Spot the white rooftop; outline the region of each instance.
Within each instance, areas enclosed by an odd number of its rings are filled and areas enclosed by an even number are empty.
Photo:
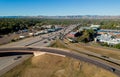
[[[93,24],[89,27],[94,27],[99,28],[101,26],[99,25],[93,25]]]

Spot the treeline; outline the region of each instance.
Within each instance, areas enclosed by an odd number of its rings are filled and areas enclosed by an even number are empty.
[[[2,18],[4,19],[0,19],[0,34],[7,34],[13,32],[19,31],[20,30],[29,28],[30,26],[34,26],[38,21],[39,23],[39,21],[31,19],[18,19],[6,18]]]
[[[10,33],[19,31],[20,30],[27,29],[34,26],[51,25],[49,24],[54,25],[64,25],[62,26],[66,25],[75,24],[79,21],[77,20],[66,20],[52,19],[47,19],[33,18],[1,18],[0,21],[0,33],[1,35]]]
[[[108,29],[120,29],[120,20],[114,20],[110,19],[112,20],[108,19],[109,20],[105,19],[48,19],[32,18],[1,18],[0,21],[0,34],[6,34],[14,32],[25,29],[28,29],[30,27],[35,26],[50,25],[48,24],[53,25],[60,25],[65,26],[73,24],[78,24],[78,23],[82,25],[80,26],[90,26],[92,24],[97,24],[101,25],[101,28]]]
[[[92,24],[97,25],[101,25],[101,28],[104,29],[119,29],[120,31],[120,19],[65,19],[67,20],[63,19],[65,20],[49,20],[47,21],[52,23],[50,24],[56,24],[54,23],[66,25],[67,23],[67,25],[72,24],[77,24],[78,23],[82,25],[80,26],[90,26]]]

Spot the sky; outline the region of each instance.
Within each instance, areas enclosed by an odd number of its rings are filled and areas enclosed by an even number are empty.
[[[58,16],[73,15],[120,15],[120,0],[0,0],[0,16],[36,16],[40,15],[49,16],[56,16],[60,15]]]

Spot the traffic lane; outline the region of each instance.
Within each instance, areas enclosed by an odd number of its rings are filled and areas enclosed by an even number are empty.
[[[4,57],[0,57],[0,76],[4,74],[10,70],[17,65],[21,63],[32,56],[33,55],[22,55],[22,57],[17,59],[18,60],[13,60],[18,56],[12,56]]]
[[[40,41],[30,45],[28,46],[35,47],[45,47],[50,45],[52,41],[53,42],[56,38],[54,38],[59,36],[56,34],[54,35],[56,36],[53,35]]]
[[[42,37],[45,37],[49,35],[50,34],[52,33],[48,33],[46,34],[45,34],[38,36],[28,38],[15,42],[4,45],[0,46],[1,47],[8,47],[12,46],[10,47],[19,46],[25,46],[35,42],[38,41],[42,40],[41,36]],[[62,31],[61,29],[60,31],[52,32],[54,35],[54,33],[58,33]]]
[[[76,54],[72,52],[67,53],[69,52],[64,52],[60,50],[44,49],[41,50],[41,51],[53,53],[58,54],[65,55],[73,58],[87,62],[95,65],[103,68],[110,71],[111,72],[115,73],[116,75],[120,76],[120,69],[114,67],[105,63],[100,62],[96,60],[91,59],[88,57],[78,55],[80,54]]]
[[[7,57],[0,57],[0,70],[1,70],[6,67],[13,63],[14,63],[14,58],[17,56],[9,56]]]
[[[29,56],[30,55],[16,55],[12,56],[0,57],[0,71],[9,66],[15,63],[16,62],[17,62]],[[17,57],[20,56],[22,57]]]
[[[30,45],[30,46],[35,47],[44,47],[49,45],[50,43],[51,42],[46,39],[45,39],[43,40],[42,40],[36,43]]]
[[[54,36],[58,36],[58,33],[62,31],[63,30],[51,33],[46,34],[39,36],[40,37],[36,39],[35,37],[34,40],[31,42],[30,42],[24,46],[35,46],[40,45],[38,46],[43,47],[48,45],[50,44],[45,45],[47,44],[43,43],[42,42],[50,37],[50,38]]]
[[[39,40],[42,39],[38,36],[36,37],[32,37],[28,38],[15,42],[11,43],[1,46],[0,47],[6,47],[13,46],[11,47],[18,46],[24,46],[30,43],[37,41],[39,38]]]
[[[54,33],[54,34],[49,35],[49,37],[42,37],[42,40],[38,41],[35,42],[25,46],[32,46],[35,47],[33,46],[38,47],[44,47],[49,46],[52,41],[54,41],[53,38],[56,39],[55,36],[56,38],[59,34]],[[50,40],[49,41],[49,39],[50,39]]]

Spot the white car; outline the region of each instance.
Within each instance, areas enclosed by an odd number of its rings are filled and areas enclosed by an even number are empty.
[[[20,40],[21,39],[25,38],[25,36],[19,36]]]

